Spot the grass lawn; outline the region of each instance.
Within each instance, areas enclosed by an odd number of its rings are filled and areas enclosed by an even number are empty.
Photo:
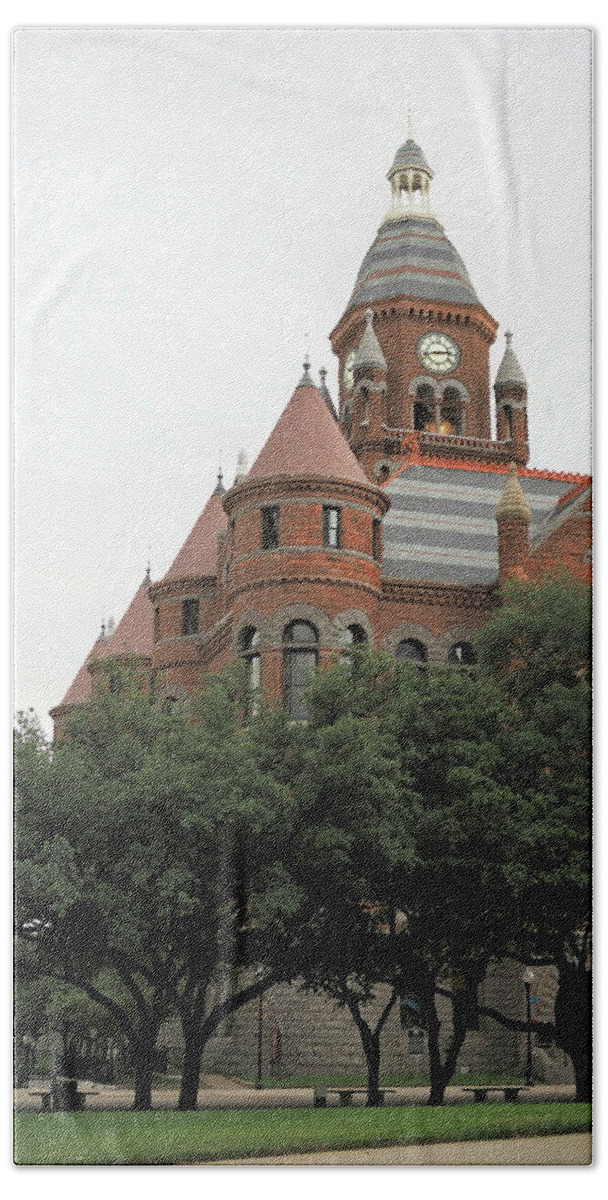
[[[244,1110],[206,1111],[195,1113],[163,1112],[139,1113],[122,1112],[35,1114],[15,1114],[15,1162],[19,1165],[105,1165],[183,1163],[311,1151],[444,1141],[472,1140],[585,1131],[590,1128],[591,1105],[574,1103],[522,1104],[509,1103],[446,1107],[412,1107]]]

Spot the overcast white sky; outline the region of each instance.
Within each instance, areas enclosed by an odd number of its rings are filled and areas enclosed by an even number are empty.
[[[590,376],[590,35],[583,29],[293,29],[29,28],[15,38],[16,688],[17,707],[33,705],[41,717],[59,701],[109,613],[119,619],[142,577],[151,545],[153,578],[161,577],[213,488],[219,459],[230,482],[239,446],[255,457],[299,379],[307,332],[314,369],[326,364],[335,396],[335,371],[327,338],[348,299],[360,262],[388,206],[387,168],[405,135],[408,93],[412,100],[416,135],[435,171],[433,205],[466,265],[482,301],[501,326],[491,362],[495,371],[509,326],[529,381],[532,465],[579,471],[589,470]]]

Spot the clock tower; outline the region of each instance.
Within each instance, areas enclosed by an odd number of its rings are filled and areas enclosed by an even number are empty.
[[[340,363],[340,392],[339,415],[343,430],[369,476],[380,479],[389,472],[396,459],[402,460],[415,435],[436,455],[496,457],[497,443],[491,443],[489,353],[498,325],[480,302],[462,259],[446,235],[430,204],[433,173],[421,148],[410,136],[397,152],[387,177],[391,188],[391,205],[365,257],[343,316],[331,334],[331,343]],[[361,361],[365,341],[369,350],[371,328],[384,364],[383,373],[377,361],[374,378],[366,378]]]

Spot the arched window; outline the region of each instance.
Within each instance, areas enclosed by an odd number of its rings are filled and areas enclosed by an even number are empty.
[[[286,627],[283,637],[283,693],[285,708],[294,720],[306,720],[308,716],[308,708],[304,695],[316,672],[317,666],[317,651],[318,635],[314,626],[307,621],[297,620],[292,622]]]
[[[448,662],[452,665],[464,667],[475,665],[477,658],[475,650],[473,646],[470,642],[463,641],[453,644],[448,653]]]
[[[339,635],[340,646],[343,648],[348,648],[354,645],[362,645],[367,643],[368,637],[364,628],[358,624],[349,624]]]
[[[261,670],[261,660],[259,651],[260,639],[259,630],[253,626],[246,626],[239,635],[239,651],[246,665],[247,671],[247,716],[258,716],[260,704]]]
[[[433,388],[428,384],[420,384],[416,390],[416,395],[417,399],[414,405],[414,430],[423,430],[434,429],[434,420],[433,403],[434,397]]]
[[[459,391],[455,388],[447,387],[444,392],[441,410],[441,421],[440,432],[446,434],[461,434],[462,428],[461,401]]]
[[[398,661],[408,660],[418,666],[422,667],[427,663],[428,657],[427,649],[423,643],[415,639],[404,639],[398,645],[396,651],[396,657]]]

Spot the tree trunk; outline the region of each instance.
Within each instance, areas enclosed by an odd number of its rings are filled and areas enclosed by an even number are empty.
[[[182,1018],[182,1027],[184,1035],[184,1052],[180,1090],[177,1108],[181,1111],[196,1111],[197,1107],[203,1051],[206,1040],[201,1029],[201,1017],[196,1016],[190,1020]]]
[[[436,1009],[434,992],[428,997],[426,1005],[428,1028],[429,1065],[430,1075],[430,1089],[428,1105],[443,1105],[446,1088],[450,1081],[456,1068],[458,1057],[466,1036],[466,1018],[464,1001],[452,998],[452,1035],[446,1051],[445,1060],[442,1061],[439,1037],[441,1025]]]
[[[559,963],[559,982],[555,1005],[555,1036],[557,1044],[570,1056],[575,1076],[576,1100],[582,1102],[590,1102],[592,1086],[591,1063],[592,1014],[591,1003],[591,973],[586,964],[578,964],[564,961]]]
[[[152,1083],[154,1071],[156,1036],[152,1039],[141,1040],[132,1045],[135,1082],[135,1092],[133,1106],[133,1111],[148,1111],[152,1108],[151,1099]]]
[[[381,1103],[379,1083],[380,1067],[380,1043],[379,1036],[370,1033],[369,1037],[362,1038],[367,1064],[367,1089],[366,1107],[378,1107]]]
[[[427,1014],[428,1048],[429,1057],[430,1089],[427,1105],[443,1105],[446,1083],[441,1058],[439,1038],[440,1028],[440,1023],[436,1010],[433,993],[427,1000],[426,1006]]]

